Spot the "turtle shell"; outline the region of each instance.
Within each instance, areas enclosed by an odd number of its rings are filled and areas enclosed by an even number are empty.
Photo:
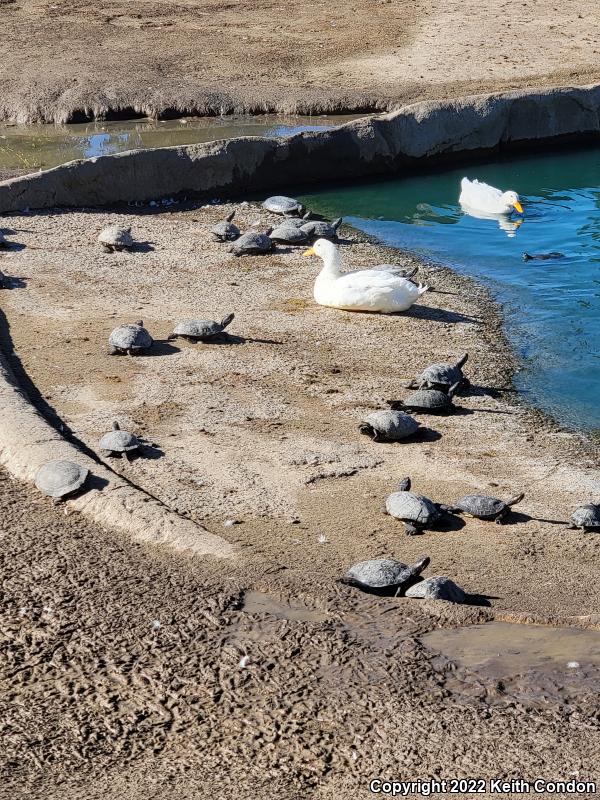
[[[441,513],[436,505],[429,498],[407,491],[398,491],[389,495],[386,500],[386,511],[393,517],[400,520],[410,522],[420,527],[426,527],[432,524],[440,517]]]
[[[415,419],[405,412],[393,410],[379,410],[368,414],[363,421],[366,425],[370,426],[376,431],[380,438],[395,441],[401,440],[414,434],[419,429],[419,423]]]
[[[210,320],[196,320],[193,319],[180,322],[175,328],[173,334],[180,336],[185,336],[200,339],[213,337],[222,332],[223,326],[218,322]]]
[[[337,224],[333,223],[333,224],[320,220],[312,220],[314,221],[309,221],[302,225],[302,229],[309,237],[329,239],[330,240],[337,239],[337,228],[341,222],[341,219]]]
[[[307,242],[309,238],[303,228],[288,224],[286,221],[273,230],[269,235],[272,240],[284,243],[295,244],[302,244]]]
[[[268,253],[273,248],[273,242],[267,233],[251,232],[247,232],[233,243],[231,250],[235,255]]]
[[[571,516],[571,520],[574,525],[581,528],[600,529],[600,505],[592,504],[587,504],[577,508]]]
[[[404,403],[405,407],[413,409],[434,410],[446,410],[452,406],[451,399],[444,392],[434,389],[421,389],[412,393]]]
[[[291,215],[302,213],[303,207],[296,199],[285,196],[271,196],[264,201],[263,208],[273,213],[284,215],[290,214]]]
[[[109,336],[109,344],[113,347],[123,350],[130,350],[128,349],[140,350],[149,348],[153,343],[152,337],[144,327],[136,323],[132,324],[124,324],[114,329]]]
[[[99,235],[98,240],[100,243],[109,245],[115,247],[131,247],[133,244],[133,239],[131,235],[131,229],[122,227],[117,225],[106,227]]]
[[[491,496],[477,495],[468,495],[461,498],[455,503],[455,507],[468,514],[474,517],[485,519],[494,518],[506,508],[506,503],[499,499]]]
[[[99,442],[100,449],[115,452],[127,452],[137,450],[140,444],[139,440],[132,434],[126,431],[120,430],[112,430],[104,435]]]
[[[412,565],[408,565],[393,559],[375,559],[362,561],[352,566],[346,574],[344,582],[356,586],[366,592],[383,594],[393,590],[398,591],[423,571],[431,560],[427,557]]]
[[[240,229],[233,222],[223,221],[216,224],[211,230],[214,236],[221,241],[235,241],[240,235]]]
[[[42,465],[37,472],[35,478],[35,485],[44,495],[56,498],[60,498],[76,492],[85,482],[89,473],[88,469],[74,462],[66,460],[53,460]]]
[[[426,599],[441,600],[456,603],[463,603],[466,598],[465,592],[456,583],[446,576],[431,576],[407,588],[405,594],[406,597]]]

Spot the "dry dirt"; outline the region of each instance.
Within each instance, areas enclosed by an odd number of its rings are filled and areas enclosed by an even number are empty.
[[[509,387],[514,361],[502,338],[494,306],[480,287],[447,271],[421,264],[419,275],[436,289],[406,315],[388,316],[346,313],[314,305],[311,289],[319,264],[286,247],[269,256],[237,259],[211,240],[207,229],[233,207],[86,210],[10,216],[11,237],[19,246],[0,257],[0,268],[13,279],[2,295],[2,342],[22,383],[44,413],[92,451],[114,418],[148,440],[144,458],[110,465],[171,507],[238,545],[240,558],[230,563],[194,561],[132,544],[51,507],[32,491],[3,477],[0,487],[3,535],[0,709],[4,785],[0,797],[109,798],[298,797],[366,796],[369,777],[496,775],[595,778],[600,679],[593,670],[575,698],[567,699],[555,675],[540,691],[531,675],[503,682],[432,655],[418,637],[429,630],[492,619],[570,623],[596,628],[600,606],[600,537],[564,530],[571,507],[598,494],[597,456],[591,445],[517,404]],[[420,418],[440,435],[404,444],[377,444],[357,432],[363,414],[403,394],[402,382],[432,360],[453,358],[467,349],[472,388],[457,400],[462,411],[448,418]],[[417,537],[405,537],[401,525],[381,512],[383,499],[409,473],[417,490],[446,503],[474,489],[508,497],[523,489],[527,496],[505,527],[469,519]],[[469,606],[367,597],[336,582],[351,562],[385,554],[409,562],[427,553],[432,559],[427,574],[449,574],[471,595]],[[177,319],[200,315],[219,318],[232,310],[237,316],[222,342],[195,345],[166,339]],[[134,358],[107,355],[107,336],[115,325],[142,317],[158,343],[148,355]],[[410,257],[375,246],[346,228],[343,258],[352,266],[411,262]],[[104,254],[95,242],[98,231],[110,221],[131,224],[140,246],[135,253]],[[291,615],[241,611],[245,591],[261,591],[305,609]],[[273,219],[252,204],[237,206],[237,224],[264,226]]]
[[[490,6],[477,0],[402,0],[293,3],[265,0],[249,3],[238,0],[139,0],[134,4],[120,0],[0,0],[2,31],[0,39],[0,117],[25,121],[64,121],[76,112],[99,114],[126,109],[152,114],[164,112],[297,111],[318,113],[348,109],[389,109],[408,101],[519,87],[592,82],[599,80],[600,31],[597,10],[592,0],[570,0],[569,4],[548,0],[505,0]]]

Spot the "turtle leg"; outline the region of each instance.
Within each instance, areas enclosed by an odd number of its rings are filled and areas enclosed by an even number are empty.
[[[130,462],[133,460],[133,453],[129,451],[127,451],[123,454],[127,461]]]
[[[405,527],[405,532],[406,534],[411,536],[418,535],[420,532],[418,528],[413,524],[410,522],[405,521],[404,523]]]
[[[496,516],[495,521],[496,524],[500,525],[505,524],[507,516],[508,516],[509,512],[509,508],[508,507],[504,509]]]
[[[54,497],[56,498],[52,498],[52,502],[53,506],[59,506],[63,502],[63,498],[61,497]]]
[[[109,355],[115,355],[120,353],[119,349],[113,346],[110,346],[109,351]]]

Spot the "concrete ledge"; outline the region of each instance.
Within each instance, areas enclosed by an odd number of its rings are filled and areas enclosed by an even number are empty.
[[[289,188],[294,185],[386,174],[401,174],[403,167],[433,160],[452,161],[460,154],[486,152],[537,142],[600,138],[600,85],[583,87],[522,91],[472,96],[445,102],[430,101],[410,105],[391,113],[352,122],[336,129],[303,133],[284,139],[241,138],[188,146],[136,151],[72,162],[44,172],[0,182],[0,213],[30,208],[99,206],[180,196],[233,196],[246,193]]]
[[[173,549],[199,555],[229,557],[233,556],[233,547],[225,540],[208,532],[191,521],[179,516],[89,457],[63,438],[35,409],[18,387],[4,355],[0,353],[0,464],[6,467],[13,477],[32,482],[39,467],[48,460],[62,458],[74,461],[90,469],[89,490],[77,497],[67,501],[67,506],[81,513],[97,524],[125,533],[138,541],[164,545]]]

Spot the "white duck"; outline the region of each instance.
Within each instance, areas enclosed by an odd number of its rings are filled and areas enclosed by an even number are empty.
[[[420,284],[416,285],[406,278],[397,274],[398,266],[384,265],[371,269],[342,273],[341,269],[342,263],[339,251],[335,244],[327,240],[318,239],[311,248],[304,252],[303,256],[318,255],[322,260],[324,265],[314,284],[314,300],[321,305],[346,310],[391,313],[407,310],[429,288]]]
[[[480,182],[476,179],[472,181],[465,177],[461,180],[461,190],[459,202],[463,209],[472,216],[482,218],[497,217],[501,215],[509,215],[514,209],[522,214],[523,210],[518,194],[513,191],[503,191],[484,183]]]

